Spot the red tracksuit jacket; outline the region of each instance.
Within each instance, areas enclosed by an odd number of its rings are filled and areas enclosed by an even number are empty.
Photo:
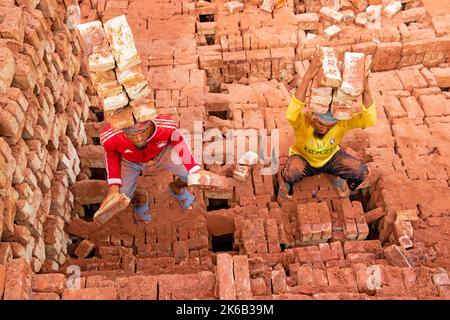
[[[122,130],[118,129],[112,129],[109,124],[103,129],[100,135],[100,141],[105,150],[105,164],[107,172],[107,177],[108,185],[121,185],[121,158],[131,161],[141,163],[147,163],[163,151],[168,145],[177,146],[178,154],[181,159],[183,164],[188,172],[195,172],[202,169],[195,160],[183,136],[179,131],[175,122],[170,117],[161,115],[156,117],[153,121],[155,125],[155,131],[151,137],[147,140],[148,142],[147,146],[142,150],[137,149],[132,142],[128,140]]]

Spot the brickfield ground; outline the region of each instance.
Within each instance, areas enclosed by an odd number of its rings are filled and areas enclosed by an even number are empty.
[[[158,113],[169,115],[183,128],[198,135],[210,128],[229,129],[267,129],[268,134],[279,132],[279,163],[285,164],[294,134],[284,115],[297,81],[302,78],[317,45],[373,55],[374,64],[369,83],[377,105],[377,126],[350,131],[340,146],[370,166],[370,186],[349,199],[340,199],[325,174],[307,178],[295,189],[294,198],[286,201],[276,194],[280,176],[261,175],[262,165],[255,166],[246,182],[232,179],[233,164],[205,165],[208,170],[228,177],[228,189],[217,192],[195,189],[198,207],[186,213],[167,192],[167,185],[174,177],[149,165],[138,179],[139,188],[148,189],[154,221],[148,224],[135,224],[131,207],[100,227],[91,220],[106,192],[106,170],[99,135],[104,123],[103,107],[89,77],[86,55],[82,51],[79,34],[65,25],[65,13],[72,0],[0,1],[0,299],[60,300],[65,299],[450,299],[450,92],[450,7],[448,1],[401,0],[401,9],[391,17],[381,16],[381,29],[354,23],[352,16],[364,11],[367,4],[383,3],[383,8],[392,1],[339,1],[345,19],[337,24],[335,16],[320,13],[321,8],[335,1],[289,0],[271,13],[258,9],[257,0],[246,1],[243,11],[230,13],[223,0],[200,1],[184,0],[84,0],[80,2],[82,22],[106,20],[124,13],[130,25]],[[335,23],[342,31],[330,37],[324,30]],[[199,130],[194,132],[194,121],[203,121]],[[192,140],[207,147],[212,142]]]

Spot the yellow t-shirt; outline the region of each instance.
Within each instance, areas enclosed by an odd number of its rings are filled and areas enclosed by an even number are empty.
[[[312,126],[308,126],[305,121],[305,116],[303,110],[305,103],[293,96],[286,111],[286,118],[294,129],[296,138],[295,144],[289,149],[289,155],[297,154],[304,158],[312,167],[319,168],[326,164],[340,148],[339,144],[347,131],[354,128],[363,128],[375,125],[377,118],[376,107],[374,100],[371,106],[367,108],[362,104],[362,111],[353,115],[352,119],[346,120],[340,120],[326,133],[322,139],[318,138],[313,135],[314,129]]]

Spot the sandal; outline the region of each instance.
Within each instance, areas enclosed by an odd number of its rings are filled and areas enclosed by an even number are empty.
[[[187,188],[182,188],[185,190],[180,194],[175,194],[169,187],[169,194],[178,200],[179,204],[185,209],[192,209],[192,204],[194,203],[195,199],[195,197],[188,192]]]
[[[350,196],[350,190],[345,180],[339,177],[332,177],[331,180],[333,186],[338,194],[341,198],[346,198]]]
[[[150,213],[150,209],[147,201],[146,204],[141,206],[137,207],[134,208],[134,216],[135,220],[146,223],[148,223],[152,221],[152,216]]]

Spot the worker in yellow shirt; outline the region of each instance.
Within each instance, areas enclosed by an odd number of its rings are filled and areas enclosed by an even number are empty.
[[[354,128],[365,128],[376,124],[377,116],[375,102],[372,97],[368,83],[368,78],[370,71],[370,63],[366,66],[364,86],[362,111],[353,115],[350,120],[336,120],[330,110],[326,114],[304,113],[306,92],[309,85],[321,67],[321,59],[316,55],[313,59],[305,75],[297,89],[288,106],[286,114],[287,119],[294,129],[296,138],[295,144],[290,149],[288,161],[280,175],[285,183],[280,190],[282,196],[289,198],[293,195],[293,187],[305,177],[325,173],[332,175],[332,183],[340,197],[348,197],[364,180],[368,173],[368,167],[359,160],[339,148],[339,144],[346,132]]]

